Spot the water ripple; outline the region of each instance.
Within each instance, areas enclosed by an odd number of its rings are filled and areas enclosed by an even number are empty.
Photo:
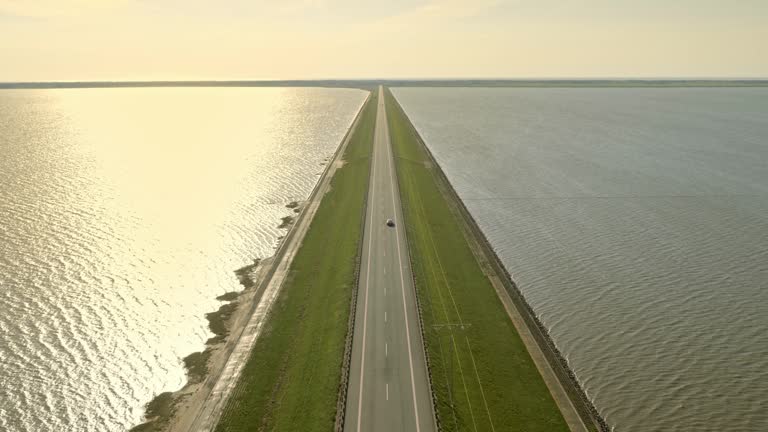
[[[599,411],[617,431],[768,431],[768,147],[768,89],[403,89],[394,92],[526,297],[550,333]]]
[[[156,394],[181,387],[185,380],[181,359],[193,351],[201,350],[210,336],[204,314],[219,307],[214,297],[240,288],[233,271],[256,258],[271,255],[276,239],[285,232],[277,228],[281,217],[293,213],[284,204],[305,198],[315,184],[318,165],[332,154],[363,101],[365,93],[354,89],[144,89],[12,90],[0,92],[0,286],[0,431],[120,431],[140,422],[144,404]]]

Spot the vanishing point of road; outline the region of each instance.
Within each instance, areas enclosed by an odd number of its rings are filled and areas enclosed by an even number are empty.
[[[351,432],[402,431],[435,432],[434,416],[408,252],[398,187],[388,128],[383,87],[379,91],[366,219],[364,231],[353,343],[353,348],[345,416],[345,431]],[[392,219],[395,223],[394,227],[386,226],[386,219]]]

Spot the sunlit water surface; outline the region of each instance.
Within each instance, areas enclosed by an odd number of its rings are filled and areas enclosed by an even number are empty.
[[[768,431],[768,89],[419,89],[403,88],[394,92],[533,308],[545,324],[600,412],[617,431]]]
[[[180,388],[186,380],[180,359],[202,348],[210,336],[204,314],[219,308],[215,296],[241,288],[233,272],[258,257],[270,256],[282,230],[277,228],[280,218],[293,213],[284,205],[307,197],[321,172],[324,159],[332,155],[366,96],[359,90],[265,88],[225,89],[122,89],[0,90],[0,431],[122,431],[142,420],[143,406],[154,394]]]

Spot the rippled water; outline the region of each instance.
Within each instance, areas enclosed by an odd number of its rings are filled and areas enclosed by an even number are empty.
[[[279,218],[293,213],[284,205],[307,197],[321,172],[323,160],[332,155],[366,96],[359,90],[301,89],[146,89],[0,90],[0,415],[0,431],[120,431],[141,421],[143,406],[155,393],[180,388],[186,380],[180,359],[202,348],[210,336],[204,314],[219,308],[215,296],[241,288],[233,272],[255,258],[271,255],[279,234]]]
[[[600,412],[617,431],[768,431],[768,88],[724,89],[407,89],[393,91],[538,315],[546,325]]]

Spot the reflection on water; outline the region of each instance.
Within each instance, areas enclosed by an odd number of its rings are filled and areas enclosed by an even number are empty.
[[[0,431],[51,430],[84,431],[123,430],[141,420],[143,405],[155,394],[180,387],[186,382],[180,358],[201,349],[210,335],[203,315],[218,308],[217,295],[240,288],[233,272],[257,257],[269,256],[281,231],[277,228],[280,218],[293,213],[285,204],[306,198],[318,178],[323,160],[332,155],[366,95],[358,90],[256,88],[234,89],[146,89],[8,90],[0,92],[0,327]]]
[[[396,95],[537,314],[545,324],[600,412],[617,431],[768,431],[768,89],[541,89],[395,89]]]

